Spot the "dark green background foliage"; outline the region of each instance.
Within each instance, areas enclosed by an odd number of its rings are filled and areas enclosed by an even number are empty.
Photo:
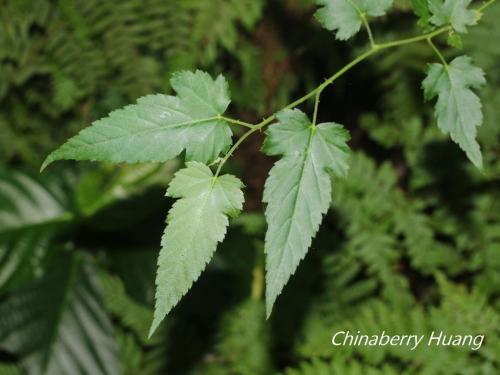
[[[420,86],[427,64],[436,58],[425,42],[387,51],[356,67],[322,95],[320,119],[345,123],[352,134],[351,147],[355,150],[348,178],[334,180],[333,204],[309,253],[279,300],[270,319],[266,322],[261,287],[264,222],[261,203],[262,185],[273,160],[258,153],[263,135],[256,135],[237,152],[229,167],[246,182],[246,213],[232,221],[227,238],[204,274],[150,340],[145,339],[152,317],[156,260],[166,212],[172,201],[164,197],[165,186],[180,164],[119,166],[91,163],[59,163],[41,176],[37,172],[44,157],[71,135],[94,120],[146,93],[169,92],[168,79],[174,70],[199,68],[227,75],[235,103],[230,109],[234,116],[250,122],[258,121],[321,82],[367,46],[363,35],[348,43],[339,43],[313,19],[313,0],[125,0],[116,2],[91,0],[0,0],[0,374],[277,374],[500,374],[500,126],[500,4],[492,5],[479,26],[470,29],[464,40],[464,49],[487,74],[488,85],[481,92],[486,117],[478,136],[486,163],[483,172],[473,167],[462,151],[436,128],[432,105],[424,102]],[[413,353],[403,348],[332,348],[331,335],[342,328],[370,333],[428,333],[433,331],[486,334],[486,343],[480,351],[449,347],[431,348],[423,346]],[[398,1],[389,16],[376,20],[373,30],[380,41],[420,32],[408,1]],[[440,40],[450,59],[456,54]]]

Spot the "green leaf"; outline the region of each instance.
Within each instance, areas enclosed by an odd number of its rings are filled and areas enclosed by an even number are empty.
[[[355,35],[360,29],[362,25],[364,15],[375,16],[381,16],[385,14],[388,9],[392,6],[393,0],[316,0],[317,5],[323,6],[314,14],[318,21],[327,29],[336,32],[336,38],[342,40],[346,40]]]
[[[152,320],[153,314],[152,310],[145,306],[135,301],[127,295],[123,282],[119,278],[103,272],[101,278],[103,301],[107,310],[120,319],[123,325],[137,335],[137,336],[143,343],[147,343],[147,333]]]
[[[99,282],[89,263],[78,253],[65,253],[58,256],[42,280],[25,288],[3,301],[0,307],[0,346],[3,350],[20,355],[24,366],[29,374],[120,374],[120,369],[111,324],[101,306]]]
[[[431,27],[430,23],[430,19],[431,15],[429,10],[428,1],[426,0],[411,0],[414,12],[419,18],[419,20],[418,24],[425,30],[429,30]]]
[[[476,11],[468,9],[468,7],[472,0],[429,0],[429,8],[432,14],[430,21],[433,24],[437,26],[444,26],[450,23],[454,30],[460,33],[467,33],[467,26],[471,26],[477,23]]]
[[[333,123],[324,123],[314,127],[305,114],[298,110],[285,110],[278,114],[279,123],[270,127],[263,149],[269,155],[283,155],[284,157],[274,165],[265,184],[264,199],[267,204],[266,215],[268,226],[265,241],[266,263],[266,307],[268,317],[275,301],[290,277],[306,254],[313,237],[319,228],[323,215],[328,209],[331,198],[331,174],[342,176],[347,175],[349,150],[346,143],[349,138],[348,132],[340,125]]]
[[[167,195],[174,198],[182,198],[173,205],[169,212],[167,219],[167,226],[162,241],[162,249],[159,256],[158,263],[156,302],[154,318],[150,331],[150,337],[163,319],[198,278],[212,257],[216,249],[217,243],[222,241],[225,236],[229,216],[235,216],[241,211],[244,199],[241,189],[243,185],[240,180],[231,175],[226,175],[215,177],[206,165],[196,162],[188,162],[186,167],[176,173],[167,190]]]
[[[462,49],[463,47],[463,42],[462,38],[459,34],[452,32],[451,31],[448,35],[447,42],[449,45],[458,49]]]
[[[0,170],[0,290],[4,291],[14,289],[35,278],[42,276],[49,253],[52,251],[51,240],[68,223],[72,221],[73,215],[69,208],[70,204],[68,197],[63,190],[68,190],[61,179],[36,179],[24,173],[4,171]]]
[[[220,76],[214,81],[207,73],[201,71],[191,72],[184,71],[174,75],[171,80],[171,85],[178,95],[174,97],[161,94],[149,95],[138,99],[137,104],[127,106],[122,109],[111,112],[109,116],[95,122],[48,156],[42,166],[42,170],[56,160],[65,159],[136,163],[141,162],[164,162],[177,156],[185,149],[187,159],[203,162],[208,162],[215,159],[230,146],[232,133],[229,124],[217,117],[225,112],[230,102],[228,85],[224,77]]]
[[[423,83],[425,99],[430,100],[438,96],[435,113],[438,126],[445,134],[449,134],[453,141],[457,143],[466,153],[468,157],[478,168],[482,168],[482,157],[479,145],[476,140],[477,127],[481,125],[483,117],[480,100],[472,90],[480,87],[486,83],[483,70],[474,66],[468,56],[456,57],[447,67],[440,64],[432,64]]]

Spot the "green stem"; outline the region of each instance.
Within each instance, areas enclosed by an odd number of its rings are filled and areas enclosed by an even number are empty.
[[[369,38],[370,44],[372,48],[376,46],[376,44],[374,40],[371,28],[367,20],[366,15],[357,5],[356,3],[351,0],[347,0],[350,5],[355,9],[361,19],[366,30]]]
[[[432,38],[451,30],[451,26],[448,25],[422,35],[379,44],[372,44],[371,48],[350,62],[314,89],[305,95],[284,107],[282,110],[290,109],[294,108],[308,100],[312,97],[316,96],[313,124],[316,123],[319,101],[319,97],[322,91],[351,69],[360,63],[378,52],[388,49],[424,41],[430,42],[433,47]],[[242,135],[221,160],[214,176],[216,178],[220,173],[224,165],[234,152],[249,136],[265,127],[276,119],[277,113],[276,112],[264,119],[259,123],[250,127],[248,131]],[[495,2],[497,0],[490,0],[476,10],[482,11]],[[444,63],[446,63],[440,52],[436,49],[438,54]]]
[[[451,30],[451,26],[444,26],[432,32],[418,36],[385,43],[378,45],[377,48],[381,49],[385,49],[414,43],[426,40],[429,38],[433,38],[450,30]]]
[[[440,51],[437,47],[433,42],[431,38],[429,38],[428,37],[427,42],[439,58],[442,63],[445,67],[447,69],[448,69],[448,65],[444,57]]]
[[[372,48],[376,47],[376,45],[372,32],[371,28],[368,22],[365,14],[364,13],[360,15],[363,22],[365,28],[367,32],[369,38],[370,44]]]
[[[487,1],[481,6],[477,8],[477,12],[481,13],[487,8],[495,2],[497,0],[490,0],[488,1]]]
[[[223,120],[232,124],[243,126],[249,128],[253,128],[254,125],[246,122],[235,119],[230,118],[222,116],[218,116],[218,119]]]
[[[312,125],[315,126],[316,126],[317,122],[317,118],[319,103],[320,99],[321,91],[319,91],[316,93],[315,100]]]

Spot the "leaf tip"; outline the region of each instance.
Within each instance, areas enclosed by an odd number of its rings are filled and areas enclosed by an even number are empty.
[[[54,161],[50,154],[44,161],[41,166],[39,172],[41,173]]]
[[[149,341],[153,335],[156,331],[158,327],[162,320],[163,319],[158,319],[158,318],[156,315],[152,323],[151,324],[147,338]]]

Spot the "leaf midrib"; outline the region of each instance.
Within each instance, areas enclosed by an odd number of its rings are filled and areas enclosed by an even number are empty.
[[[312,143],[314,136],[315,131],[315,127],[310,126],[309,136],[308,143],[305,153],[303,162],[299,177],[299,181],[296,194],[294,198],[293,209],[291,217],[292,218],[289,222],[286,237],[286,241],[283,250],[280,254],[280,258],[278,268],[280,271],[284,260],[284,255],[288,242],[294,217],[296,212],[299,193],[302,185],[304,172],[311,153]],[[273,284],[277,276],[277,272],[273,274],[276,275],[273,279]]]
[[[103,144],[107,142],[113,142],[123,138],[136,136],[163,130],[168,129],[175,129],[180,127],[187,126],[186,127],[200,124],[206,122],[214,121],[218,119],[218,116],[211,116],[213,117],[196,120],[167,125],[159,126],[153,129],[147,129],[132,133],[106,139],[101,141],[89,143],[85,145],[73,146],[71,147],[80,148],[91,147],[99,144]],[[142,119],[145,121],[155,124],[154,122]],[[94,130],[96,129],[88,128],[90,130]],[[102,126],[110,126],[109,124]],[[102,119],[98,121],[103,121]]]

